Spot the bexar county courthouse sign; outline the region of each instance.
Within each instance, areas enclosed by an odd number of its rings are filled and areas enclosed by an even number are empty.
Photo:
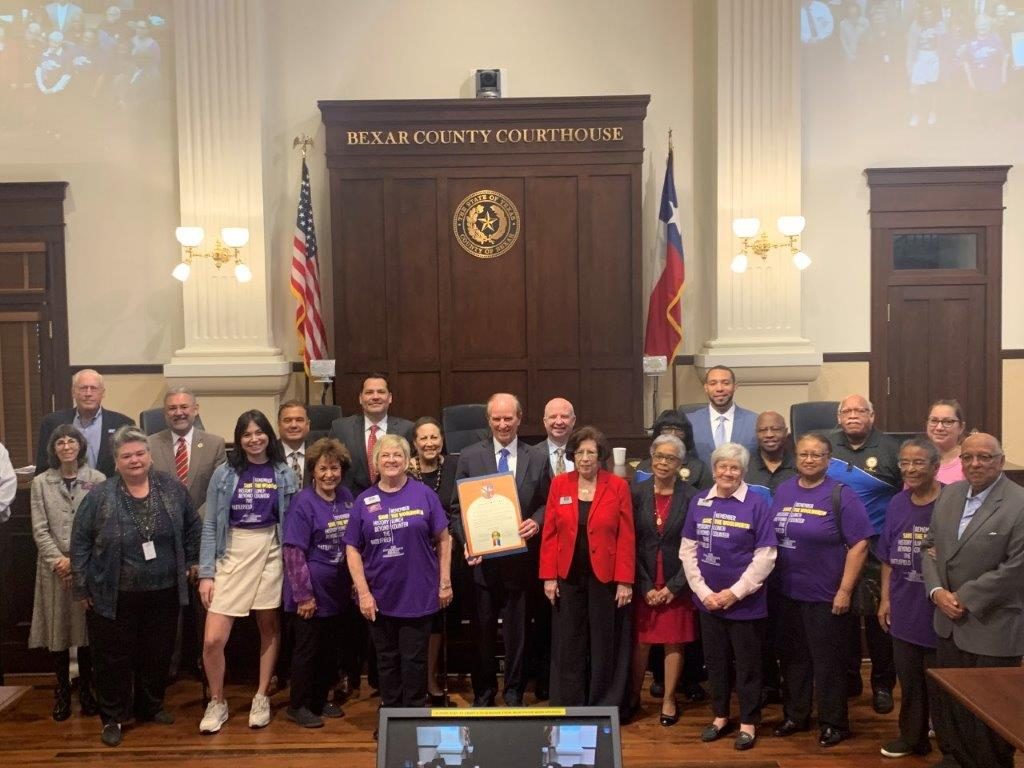
[[[345,145],[350,146],[432,145],[515,144],[582,143],[621,142],[624,138],[624,131],[622,126],[594,126],[590,127],[462,128],[419,128],[380,130],[345,130]]]

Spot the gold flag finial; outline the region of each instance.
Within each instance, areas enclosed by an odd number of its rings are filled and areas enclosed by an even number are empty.
[[[293,141],[293,149],[301,146],[302,156],[304,160],[306,158],[308,149],[314,146],[314,142],[312,138],[305,134],[300,135],[295,137]]]

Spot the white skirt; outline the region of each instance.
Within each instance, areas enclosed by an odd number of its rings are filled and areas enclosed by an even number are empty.
[[[277,525],[256,529],[230,528],[226,554],[217,563],[214,584],[214,598],[208,611],[228,616],[237,617],[248,616],[251,610],[278,609],[282,603],[283,569],[282,551],[277,535]]]

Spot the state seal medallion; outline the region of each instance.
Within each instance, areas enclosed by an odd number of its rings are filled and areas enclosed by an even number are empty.
[[[468,253],[479,258],[489,259],[498,257],[511,249],[520,234],[520,218],[518,210],[510,199],[502,193],[492,190],[480,190],[464,198],[457,207],[453,219],[453,230],[460,247]]]

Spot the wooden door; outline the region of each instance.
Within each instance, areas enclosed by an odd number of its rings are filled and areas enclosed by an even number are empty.
[[[968,428],[1001,434],[1001,288],[1002,190],[1009,167],[872,169],[866,171],[871,192],[872,270],[870,393],[879,426],[886,431],[923,432],[929,404],[936,399],[955,398],[963,405]]]

